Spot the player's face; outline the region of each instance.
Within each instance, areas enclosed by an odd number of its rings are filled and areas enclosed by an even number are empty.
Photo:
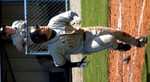
[[[46,35],[47,39],[51,37],[52,32],[50,28],[47,26],[40,26],[38,29],[38,33],[43,36],[45,37]],[[45,38],[45,40],[46,40],[46,39]]]
[[[42,34],[40,35],[45,34],[46,34],[46,36],[50,29],[48,26],[40,26],[38,29],[39,34]]]

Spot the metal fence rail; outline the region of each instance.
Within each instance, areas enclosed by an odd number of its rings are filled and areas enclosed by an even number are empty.
[[[47,55],[48,53],[47,45],[45,43],[43,44],[33,44],[28,35],[29,31],[31,26],[40,25],[47,25],[50,19],[54,16],[62,12],[68,11],[69,9],[69,0],[24,0],[24,12],[26,27],[26,35],[27,39],[26,46],[26,52],[24,52],[28,55]]]

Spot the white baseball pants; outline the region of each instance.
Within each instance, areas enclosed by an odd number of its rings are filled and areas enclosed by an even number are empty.
[[[130,44],[136,46],[138,42],[136,38],[126,33],[125,32],[110,28],[97,26],[98,27],[92,27],[82,28],[86,33],[86,37],[85,44],[84,53],[91,53],[100,51],[108,48],[109,49],[117,49],[118,45],[118,42],[115,40],[119,40],[125,43]]]

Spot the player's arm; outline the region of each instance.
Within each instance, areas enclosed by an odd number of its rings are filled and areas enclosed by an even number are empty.
[[[67,12],[62,13],[52,18],[49,23],[48,26],[58,27],[62,26],[60,27],[67,25],[68,23],[69,25],[71,21],[75,21],[71,23],[73,24],[76,23],[81,23],[81,20],[76,13],[71,11],[67,11]]]

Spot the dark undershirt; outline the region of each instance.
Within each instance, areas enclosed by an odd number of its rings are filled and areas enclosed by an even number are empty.
[[[56,35],[57,34],[56,31],[55,31],[51,29],[52,31],[51,37],[47,40],[53,39]]]

